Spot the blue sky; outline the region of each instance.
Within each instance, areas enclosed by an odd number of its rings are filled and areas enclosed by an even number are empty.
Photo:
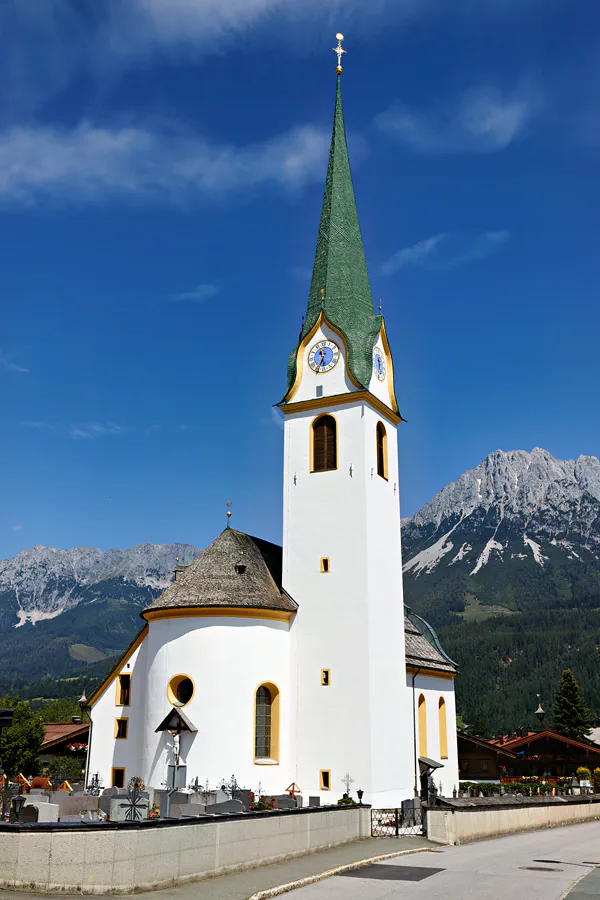
[[[54,546],[128,546],[142,541],[207,543],[225,524],[225,501],[232,500],[235,526],[280,541],[282,489],[282,429],[271,408],[284,391],[286,363],[305,309],[323,187],[335,89],[334,33],[345,32],[343,96],[357,199],[374,296],[381,297],[394,356],[400,408],[408,423],[400,428],[402,515],[411,515],[438,490],[494,450],[545,448],[562,458],[599,453],[599,306],[600,7],[585,0],[363,0],[103,0],[5,0],[0,10],[0,478],[0,559],[38,543]]]

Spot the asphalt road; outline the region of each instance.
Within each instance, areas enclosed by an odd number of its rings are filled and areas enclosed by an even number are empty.
[[[424,852],[371,865],[347,875],[335,876],[313,885],[297,889],[289,896],[296,900],[396,900],[404,898],[434,900],[557,900],[567,896],[572,900],[589,900],[593,897],[600,897],[600,868],[595,869],[591,862],[600,865],[600,821],[483,841],[458,847],[441,847],[435,852]]]

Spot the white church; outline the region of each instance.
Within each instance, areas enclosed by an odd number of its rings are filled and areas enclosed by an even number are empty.
[[[174,766],[188,778],[215,786],[233,774],[241,786],[280,795],[294,782],[305,797],[318,796],[322,804],[336,802],[346,789],[342,780],[348,773],[368,804],[389,809],[423,791],[430,773],[448,796],[458,784],[454,683],[456,669],[425,622],[405,612],[402,584],[397,429],[402,420],[398,410],[392,357],[383,317],[374,310],[352,185],[341,100],[341,69],[339,53],[333,131],[308,306],[299,339],[289,358],[287,390],[278,406],[284,417],[283,548],[228,527],[188,566],[179,566],[169,587],[143,613],[143,628],[90,700],[92,724],[87,772],[100,775],[104,785],[124,786],[132,776],[157,789],[173,783]]]

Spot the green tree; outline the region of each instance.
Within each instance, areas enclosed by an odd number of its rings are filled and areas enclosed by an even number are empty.
[[[553,713],[553,722],[555,730],[559,733],[569,738],[581,740],[585,738],[594,725],[594,719],[589,709],[585,704],[581,690],[570,669],[566,669],[563,673],[555,697]]]
[[[44,729],[38,715],[32,712],[27,702],[20,702],[18,698],[7,695],[0,702],[0,707],[14,708],[13,726],[3,730],[0,739],[0,765],[11,777],[19,771],[27,777],[39,773],[39,762],[38,755],[44,736]]]
[[[72,784],[81,781],[81,772],[85,765],[81,758],[66,756],[56,756],[51,759],[47,767],[49,776],[54,778],[59,777],[70,782]]]
[[[77,701],[66,698],[61,698],[51,701],[44,702],[38,711],[38,715],[41,721],[50,723],[71,722],[73,716],[81,716],[81,711]]]

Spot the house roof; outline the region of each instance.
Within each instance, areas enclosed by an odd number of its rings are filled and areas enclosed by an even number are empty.
[[[189,566],[177,568],[175,579],[156,600],[142,614],[164,609],[210,607],[263,609],[296,612],[297,605],[282,588],[282,547],[227,527]]]
[[[406,664],[418,667],[456,674],[456,669],[422,634],[406,615],[404,622],[405,632]]]
[[[87,740],[89,729],[89,723],[43,723],[45,735],[39,751],[43,752],[50,748],[67,740],[75,741]]]
[[[504,745],[497,745],[492,741],[458,731],[457,734],[457,739],[459,742],[463,741],[479,748],[488,749],[498,754],[501,754],[513,759],[517,758],[518,755]]]
[[[374,342],[383,322],[383,317],[375,314],[357,211],[349,161],[341,96],[341,80],[338,74],[332,136],[323,202],[306,316],[298,343],[289,357],[287,395],[295,381],[298,346],[316,325],[321,311],[332,326],[342,333],[348,347],[348,367],[355,381],[364,388],[368,389],[373,369],[372,351]]]
[[[566,737],[551,729],[545,729],[540,731],[530,731],[524,736],[507,737],[502,743],[499,739],[492,740],[491,743],[502,748],[506,748],[513,751],[517,751],[524,746],[541,740],[554,739],[565,744],[593,753],[600,754],[600,746]]]

